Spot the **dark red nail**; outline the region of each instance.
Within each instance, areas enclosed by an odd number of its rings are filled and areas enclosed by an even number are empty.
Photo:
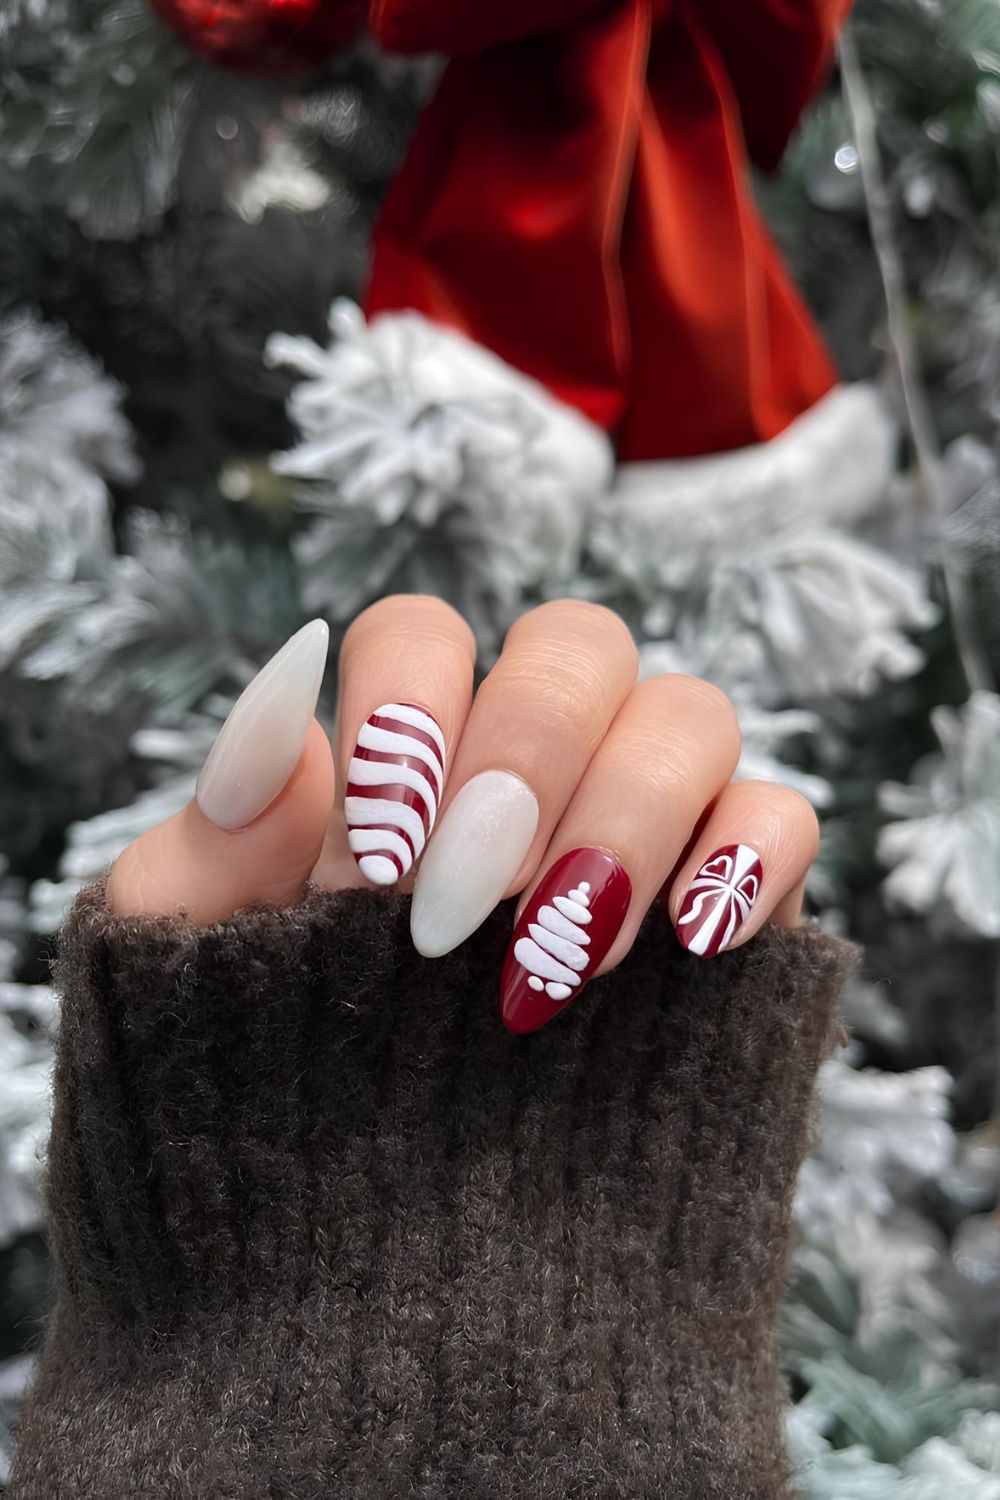
[[[762,876],[761,860],[754,849],[741,844],[723,846],[700,867],[685,896],[676,924],[678,938],[685,948],[698,955],[711,956],[726,948],[749,914],[759,893]]]
[[[520,1033],[535,1031],[566,1007],[568,1001],[578,995],[610,949],[623,924],[631,899],[631,880],[619,861],[605,850],[586,847],[567,852],[551,867],[532,895],[517,924],[505,960],[500,987],[502,1020],[510,1031]]]

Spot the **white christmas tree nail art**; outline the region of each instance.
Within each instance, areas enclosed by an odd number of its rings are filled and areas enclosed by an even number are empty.
[[[599,970],[622,928],[631,900],[631,881],[617,857],[610,851],[591,845],[573,848],[556,861],[534,891],[520,915],[504,963],[500,986],[501,1013],[508,1030],[519,1033],[535,1031],[556,1015],[561,1014]]]
[[[554,1001],[566,1000],[580,984],[588,963],[586,948],[591,941],[585,927],[593,921],[590,906],[590,882],[583,881],[565,895],[554,895],[551,905],[541,906],[536,921],[529,924],[529,936],[520,938],[515,945],[514,956],[529,972],[528,986],[537,993],[543,991]]]

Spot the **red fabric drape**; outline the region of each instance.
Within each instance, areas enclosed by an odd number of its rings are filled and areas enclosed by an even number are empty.
[[[470,51],[480,51],[503,42],[566,29],[581,20],[610,8],[609,0],[539,0],[536,4],[522,0],[505,0],[500,4],[488,4],[481,0],[371,0],[370,26],[386,48],[400,52],[415,53],[436,51],[454,55]]]
[[[698,0],[693,10],[716,46],[739,103],[744,134],[751,159],[766,169],[774,169],[808,100],[825,79],[836,36],[849,11],[852,0]]]
[[[414,308],[482,342],[614,434],[622,460],[688,455],[727,449],[772,437],[831,387],[836,374],[753,204],[748,181],[748,146],[766,163],[773,163],[826,64],[845,0],[627,0],[611,6],[586,0],[515,0],[496,15],[471,0],[376,0],[371,21],[382,41],[405,50],[445,49],[453,55],[385,203],[376,234],[367,311]]]

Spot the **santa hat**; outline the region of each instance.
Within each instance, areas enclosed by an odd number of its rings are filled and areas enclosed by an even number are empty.
[[[419,407],[427,398],[427,369],[435,403],[455,401],[474,422],[484,399],[495,427],[499,401],[513,412],[512,431],[535,430],[545,463],[581,441],[597,488],[617,465],[667,463],[673,485],[685,460],[744,453],[785,438],[767,468],[789,449],[800,481],[804,446],[818,424],[796,433],[802,414],[820,407],[819,426],[848,446],[883,453],[876,484],[885,479],[889,430],[880,404],[866,387],[840,402],[833,367],[754,205],[748,165],[775,166],[806,102],[825,75],[849,0],[510,0],[501,5],[447,0],[152,0],[188,43],[227,65],[275,73],[316,61],[367,24],[391,52],[443,52],[451,58],[377,224],[365,312],[383,327],[373,366],[398,347],[421,351],[408,406]],[[365,336],[350,319],[351,350],[343,362],[348,388]],[[407,399],[406,366],[392,356],[392,386]],[[738,483],[740,468],[727,461],[718,482]],[[398,340],[385,320],[406,319]],[[434,352],[435,329],[449,333]]]
[[[630,0],[610,5],[592,0],[510,0],[503,6],[472,5],[463,0],[374,0],[369,23],[389,50],[446,52],[451,59],[381,212],[365,306],[371,320],[413,313],[492,352],[491,369],[513,401],[521,391],[538,406],[540,388],[552,421],[571,411],[611,445],[619,464],[662,462],[675,483],[679,460],[734,454],[782,439],[767,461],[773,474],[786,451],[807,505],[812,486],[830,487],[829,454],[839,439],[878,458],[867,483],[882,486],[890,458],[886,417],[872,391],[841,401],[831,360],[753,204],[748,161],[773,168],[810,94],[824,78],[847,0]],[[802,451],[820,427],[827,431],[812,476]],[[592,449],[594,485],[606,483],[607,455],[597,442]],[[809,411],[811,421],[799,440],[798,420]],[[728,483],[740,482],[727,458]]]
[[[868,386],[844,387],[755,207],[749,184],[749,162],[774,167],[805,104],[826,73],[848,0],[511,0],[500,6],[464,0],[372,0],[368,23],[389,50],[446,53],[450,59],[376,225],[364,321],[340,308],[334,321],[339,348],[314,399],[323,409],[316,442],[293,455],[295,474],[330,465],[333,443],[338,480],[345,495],[383,484],[388,509],[413,492],[446,507],[449,472],[458,494],[470,468],[483,479],[499,462],[516,505],[570,504],[579,528],[617,474],[616,498],[659,496],[664,511],[694,491],[753,509],[762,483],[820,519],[848,501],[855,515],[884,489],[892,462],[892,429],[878,397]]]

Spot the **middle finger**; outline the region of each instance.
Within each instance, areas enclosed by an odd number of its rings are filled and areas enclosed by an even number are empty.
[[[638,650],[620,617],[600,606],[578,601],[553,601],[523,615],[509,630],[500,659],[480,687],[461,738],[437,828],[428,843],[415,882],[411,915],[411,934],[418,951],[428,957],[446,954],[472,933],[501,899],[521,888],[531,876],[587,766],[637,678]]]

